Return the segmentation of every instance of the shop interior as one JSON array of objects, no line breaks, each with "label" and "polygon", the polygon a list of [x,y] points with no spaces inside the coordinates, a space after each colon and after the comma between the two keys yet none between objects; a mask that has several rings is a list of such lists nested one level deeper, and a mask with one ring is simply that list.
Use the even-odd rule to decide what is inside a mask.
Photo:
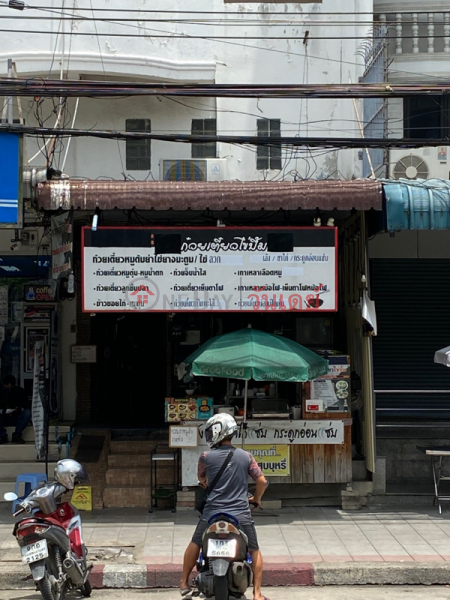
[{"label": "shop interior", "polygon": [[[345,329],[338,313],[321,314],[314,312],[304,314],[272,312],[238,313],[174,313],[104,314],[93,317],[93,341],[97,346],[97,362],[93,379],[93,422],[99,425],[117,428],[156,429],[167,427],[164,398],[211,398],[216,411],[227,412],[238,417],[243,415],[244,403],[243,381],[221,378],[197,377],[189,381],[178,378],[177,368],[187,356],[212,337],[249,327],[292,339],[326,357],[333,353],[346,354]],[[283,418],[302,415],[293,407],[301,407],[306,386],[287,382],[261,382],[249,380],[248,409],[249,415],[266,415]]]}]

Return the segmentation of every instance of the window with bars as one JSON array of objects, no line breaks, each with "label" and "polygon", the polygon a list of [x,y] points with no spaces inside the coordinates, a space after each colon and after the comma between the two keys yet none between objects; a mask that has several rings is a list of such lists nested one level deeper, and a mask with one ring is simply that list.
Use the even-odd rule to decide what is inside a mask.
[{"label": "window with bars", "polygon": [[[202,136],[211,135],[216,135],[217,129],[216,119],[193,119],[191,130],[192,135]],[[192,158],[216,158],[216,142],[205,142],[203,143],[192,143]]]},{"label": "window with bars", "polygon": [[[129,171],[134,171],[138,170],[147,171],[151,169],[151,139],[126,139],[126,169]],[[151,121],[148,119],[126,119],[126,132],[151,132]]]},{"label": "window with bars", "polygon": [[[264,170],[268,169],[279,170],[282,168],[282,159],[281,145],[278,144],[274,145],[257,146],[257,170]],[[280,119],[257,119],[257,135],[260,137],[280,137],[281,134]]]}]

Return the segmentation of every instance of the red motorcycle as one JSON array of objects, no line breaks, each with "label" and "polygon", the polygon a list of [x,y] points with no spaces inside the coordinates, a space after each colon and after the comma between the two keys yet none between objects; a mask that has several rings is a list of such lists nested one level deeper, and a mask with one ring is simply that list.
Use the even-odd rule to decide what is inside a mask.
[{"label": "red motorcycle", "polygon": [[[87,598],[91,593],[91,586],[88,579],[92,566],[87,565],[86,556],[87,552],[83,541],[81,519],[77,509],[68,502],[61,502],[59,498],[69,490],[73,490],[76,484],[88,482],[87,474],[79,463],[69,458],[58,462],[55,471],[55,482],[33,490],[26,498],[20,501],[19,508],[12,516],[17,516],[25,512],[29,515],[16,523],[13,532],[21,549],[23,564],[28,564],[37,588],[41,593],[44,600],[63,600],[70,589],[77,589]],[[3,497],[9,501],[17,500],[16,494],[8,493]]]}]

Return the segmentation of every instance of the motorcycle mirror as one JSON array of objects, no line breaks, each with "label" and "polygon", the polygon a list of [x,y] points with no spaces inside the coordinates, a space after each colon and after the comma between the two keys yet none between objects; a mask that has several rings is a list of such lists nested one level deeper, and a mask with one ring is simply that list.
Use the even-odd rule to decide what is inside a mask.
[{"label": "motorcycle mirror", "polygon": [[7,501],[14,501],[18,499],[18,496],[13,492],[8,492],[4,494],[4,499]]}]

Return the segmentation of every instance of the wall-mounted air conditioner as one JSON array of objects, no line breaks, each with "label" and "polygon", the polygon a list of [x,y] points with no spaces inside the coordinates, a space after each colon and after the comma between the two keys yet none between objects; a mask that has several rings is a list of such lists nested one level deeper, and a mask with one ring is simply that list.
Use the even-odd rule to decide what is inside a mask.
[{"label": "wall-mounted air conditioner", "polygon": [[439,147],[430,147],[407,150],[394,149],[389,151],[389,174],[391,179],[431,179],[435,178],[442,179],[450,179],[450,147],[444,146]]},{"label": "wall-mounted air conditioner", "polygon": [[228,179],[228,170],[227,159],[213,158],[207,158],[205,159],[162,159],[159,164],[160,166],[160,180],[171,181],[224,181]]}]

